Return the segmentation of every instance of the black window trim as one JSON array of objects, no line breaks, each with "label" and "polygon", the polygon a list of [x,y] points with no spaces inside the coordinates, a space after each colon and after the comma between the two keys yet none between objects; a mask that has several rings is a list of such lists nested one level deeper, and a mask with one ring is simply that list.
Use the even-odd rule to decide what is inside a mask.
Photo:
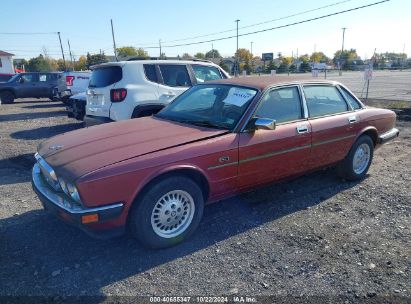
[{"label": "black window trim", "polygon": [[344,97],[340,90],[339,89],[337,84],[335,83],[304,83],[300,86],[302,86],[302,89],[304,96],[305,103],[306,101],[304,87],[313,86],[322,86],[335,87],[338,93],[341,97],[342,99],[345,103],[347,107],[347,111],[329,114],[319,116],[311,117],[307,102],[308,119],[311,120],[321,118],[334,116],[349,113],[353,111],[351,107]]},{"label": "black window trim", "polygon": [[[339,85],[336,85],[338,89],[346,102],[348,104],[352,111],[358,111],[364,109],[364,106],[362,102],[346,87],[341,84],[337,84]],[[344,93],[343,95],[343,90],[344,91],[350,96],[359,104],[360,108],[358,109],[354,109],[345,97]]]}]

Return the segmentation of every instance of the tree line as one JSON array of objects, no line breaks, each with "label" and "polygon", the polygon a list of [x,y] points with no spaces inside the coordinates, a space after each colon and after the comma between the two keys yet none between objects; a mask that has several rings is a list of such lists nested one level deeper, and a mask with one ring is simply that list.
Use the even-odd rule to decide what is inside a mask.
[{"label": "tree line", "polygon": [[[234,55],[228,59],[235,63],[238,58],[238,67],[240,72],[245,71],[249,74],[256,72],[269,72],[275,69],[278,73],[291,72],[310,72],[313,63],[321,63],[331,66],[340,67],[345,70],[353,70],[362,68],[365,63],[357,53],[355,49],[341,50],[336,51],[331,59],[321,51],[310,54],[304,54],[297,57],[291,56],[283,56],[281,52],[277,53],[277,58],[261,64],[261,58],[252,54],[248,49],[240,48]],[[73,62],[60,59],[54,59],[47,55],[46,51],[42,54],[28,60],[20,60],[14,64],[18,68],[23,68],[29,72],[39,72],[58,71],[75,70],[77,71],[88,70],[91,66],[109,61],[104,52],[96,54],[89,54],[83,55]],[[388,64],[392,68],[411,68],[411,59],[407,59],[407,55],[402,53],[385,52],[387,53],[377,53],[370,59],[372,64],[375,69],[379,69],[386,68]],[[233,72],[233,67],[229,68],[227,64],[227,58],[223,58],[218,50],[212,49],[206,53],[198,52],[193,55],[187,53],[177,56],[178,59],[186,60],[195,59],[212,59],[228,72]],[[131,58],[144,59],[150,58],[149,54],[142,48],[137,48],[130,46],[125,46],[116,49],[118,60]],[[167,59],[166,55],[162,53],[159,59]]]}]

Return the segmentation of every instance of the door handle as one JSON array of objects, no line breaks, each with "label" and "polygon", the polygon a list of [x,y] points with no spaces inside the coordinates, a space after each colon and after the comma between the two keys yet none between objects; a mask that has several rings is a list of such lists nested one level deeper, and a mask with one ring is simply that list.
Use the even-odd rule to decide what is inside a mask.
[{"label": "door handle", "polygon": [[349,124],[352,124],[356,122],[357,120],[356,116],[350,116],[348,119]]},{"label": "door handle", "polygon": [[162,95],[169,98],[171,97],[175,97],[176,95],[176,94],[172,92],[168,92],[163,94]]},{"label": "door handle", "polygon": [[300,125],[302,126],[297,126],[296,129],[298,134],[302,134],[310,132],[309,131],[308,127],[305,125]]}]

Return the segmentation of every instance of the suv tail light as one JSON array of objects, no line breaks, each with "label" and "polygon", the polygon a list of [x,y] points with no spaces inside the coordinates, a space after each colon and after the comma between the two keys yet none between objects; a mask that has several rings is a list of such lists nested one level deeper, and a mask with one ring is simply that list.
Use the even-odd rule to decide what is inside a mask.
[{"label": "suv tail light", "polygon": [[67,86],[71,86],[73,85],[73,81],[75,78],[75,76],[66,76],[66,84]]},{"label": "suv tail light", "polygon": [[127,94],[127,90],[122,88],[120,89],[112,89],[110,90],[110,94],[111,102],[120,102],[122,101],[126,98]]}]

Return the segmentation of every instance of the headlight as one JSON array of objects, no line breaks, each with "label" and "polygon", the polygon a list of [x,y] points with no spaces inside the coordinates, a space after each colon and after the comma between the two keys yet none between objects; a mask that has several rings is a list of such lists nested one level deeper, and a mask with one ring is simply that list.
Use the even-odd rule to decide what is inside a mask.
[{"label": "headlight", "polygon": [[67,184],[65,180],[61,178],[59,178],[59,181],[61,189],[67,194],[68,194],[67,188]]},{"label": "headlight", "polygon": [[73,200],[80,203],[80,197],[77,189],[74,184],[70,183],[67,183],[67,189],[69,194]]},{"label": "headlight", "polygon": [[81,203],[80,197],[77,189],[73,183],[65,181],[64,179],[60,178],[59,179],[60,185],[65,194],[70,197],[74,200],[79,203]]}]

